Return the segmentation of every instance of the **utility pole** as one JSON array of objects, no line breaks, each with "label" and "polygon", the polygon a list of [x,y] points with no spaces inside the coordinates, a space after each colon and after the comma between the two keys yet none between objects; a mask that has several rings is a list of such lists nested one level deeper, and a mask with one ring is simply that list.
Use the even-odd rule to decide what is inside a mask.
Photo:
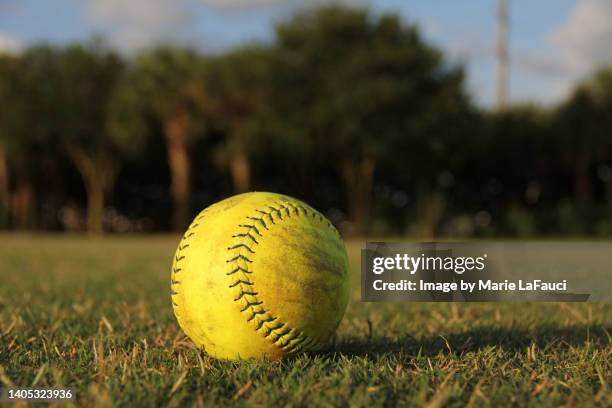
[{"label": "utility pole", "polygon": [[497,80],[497,105],[498,109],[503,109],[507,106],[508,96],[508,76],[509,62],[508,39],[508,15],[507,0],[498,0],[498,6],[497,15],[498,21],[497,44],[497,61],[498,65]]}]

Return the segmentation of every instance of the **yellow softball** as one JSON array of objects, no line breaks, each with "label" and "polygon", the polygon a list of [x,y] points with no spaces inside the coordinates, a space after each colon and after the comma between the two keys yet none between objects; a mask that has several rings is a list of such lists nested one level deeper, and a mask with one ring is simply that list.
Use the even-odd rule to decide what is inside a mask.
[{"label": "yellow softball", "polygon": [[305,203],[287,196],[272,193],[254,192],[234,196],[210,206],[197,216],[183,237],[177,249],[172,268],[171,290],[174,313],[182,329],[193,342],[214,357],[226,359],[259,358],[277,359],[287,354],[318,349],[328,341],[342,319],[348,301],[349,289],[348,261],[343,242],[337,231],[325,217]]}]

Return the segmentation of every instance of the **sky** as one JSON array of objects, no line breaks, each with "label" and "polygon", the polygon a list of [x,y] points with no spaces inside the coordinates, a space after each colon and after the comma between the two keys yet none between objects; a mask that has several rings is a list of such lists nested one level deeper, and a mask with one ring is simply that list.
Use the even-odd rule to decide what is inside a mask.
[{"label": "sky", "polygon": [[[0,51],[16,52],[33,43],[44,42],[59,44],[88,40],[96,36],[102,36],[127,55],[162,42],[193,46],[208,52],[218,52],[246,42],[271,42],[275,23],[296,12],[318,4],[339,3],[368,8],[375,14],[396,13],[408,24],[416,24],[431,44],[444,50],[449,64],[463,64],[466,69],[468,89],[480,106],[491,107],[495,104],[496,74],[495,48],[496,36],[496,0],[182,0],[0,0]],[[510,17],[510,51],[511,55],[509,98],[512,103],[532,102],[549,105],[563,100],[577,83],[590,75],[596,68],[612,61],[612,0],[508,0]]]}]

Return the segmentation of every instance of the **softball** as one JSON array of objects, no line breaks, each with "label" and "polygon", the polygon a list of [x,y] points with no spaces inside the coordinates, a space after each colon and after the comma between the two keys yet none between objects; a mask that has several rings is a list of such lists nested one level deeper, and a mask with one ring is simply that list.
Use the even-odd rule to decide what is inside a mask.
[{"label": "softball", "polygon": [[343,242],[338,232],[324,216],[303,202],[287,196],[272,193],[254,192],[234,196],[212,205],[201,212],[195,219],[183,237],[176,252],[172,267],[171,290],[174,313],[181,328],[194,343],[213,357],[225,359],[264,358],[275,360],[288,354],[319,349],[328,341],[341,321],[348,301],[349,291],[348,261]]}]

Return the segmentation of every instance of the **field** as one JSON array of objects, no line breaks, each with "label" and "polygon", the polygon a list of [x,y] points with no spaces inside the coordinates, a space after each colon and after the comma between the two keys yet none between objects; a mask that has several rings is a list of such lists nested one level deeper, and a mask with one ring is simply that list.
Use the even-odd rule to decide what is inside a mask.
[{"label": "field", "polygon": [[302,355],[280,362],[225,362],[212,360],[195,349],[177,326],[170,306],[169,269],[177,237],[85,239],[80,237],[44,236],[40,237],[0,235],[0,382],[2,386],[75,387],[78,406],[306,406],[466,406],[611,406],[612,306],[608,303],[578,304],[375,304],[359,302],[359,242],[348,243],[353,273],[353,296],[344,320],[333,343],[324,352],[314,355]]}]

